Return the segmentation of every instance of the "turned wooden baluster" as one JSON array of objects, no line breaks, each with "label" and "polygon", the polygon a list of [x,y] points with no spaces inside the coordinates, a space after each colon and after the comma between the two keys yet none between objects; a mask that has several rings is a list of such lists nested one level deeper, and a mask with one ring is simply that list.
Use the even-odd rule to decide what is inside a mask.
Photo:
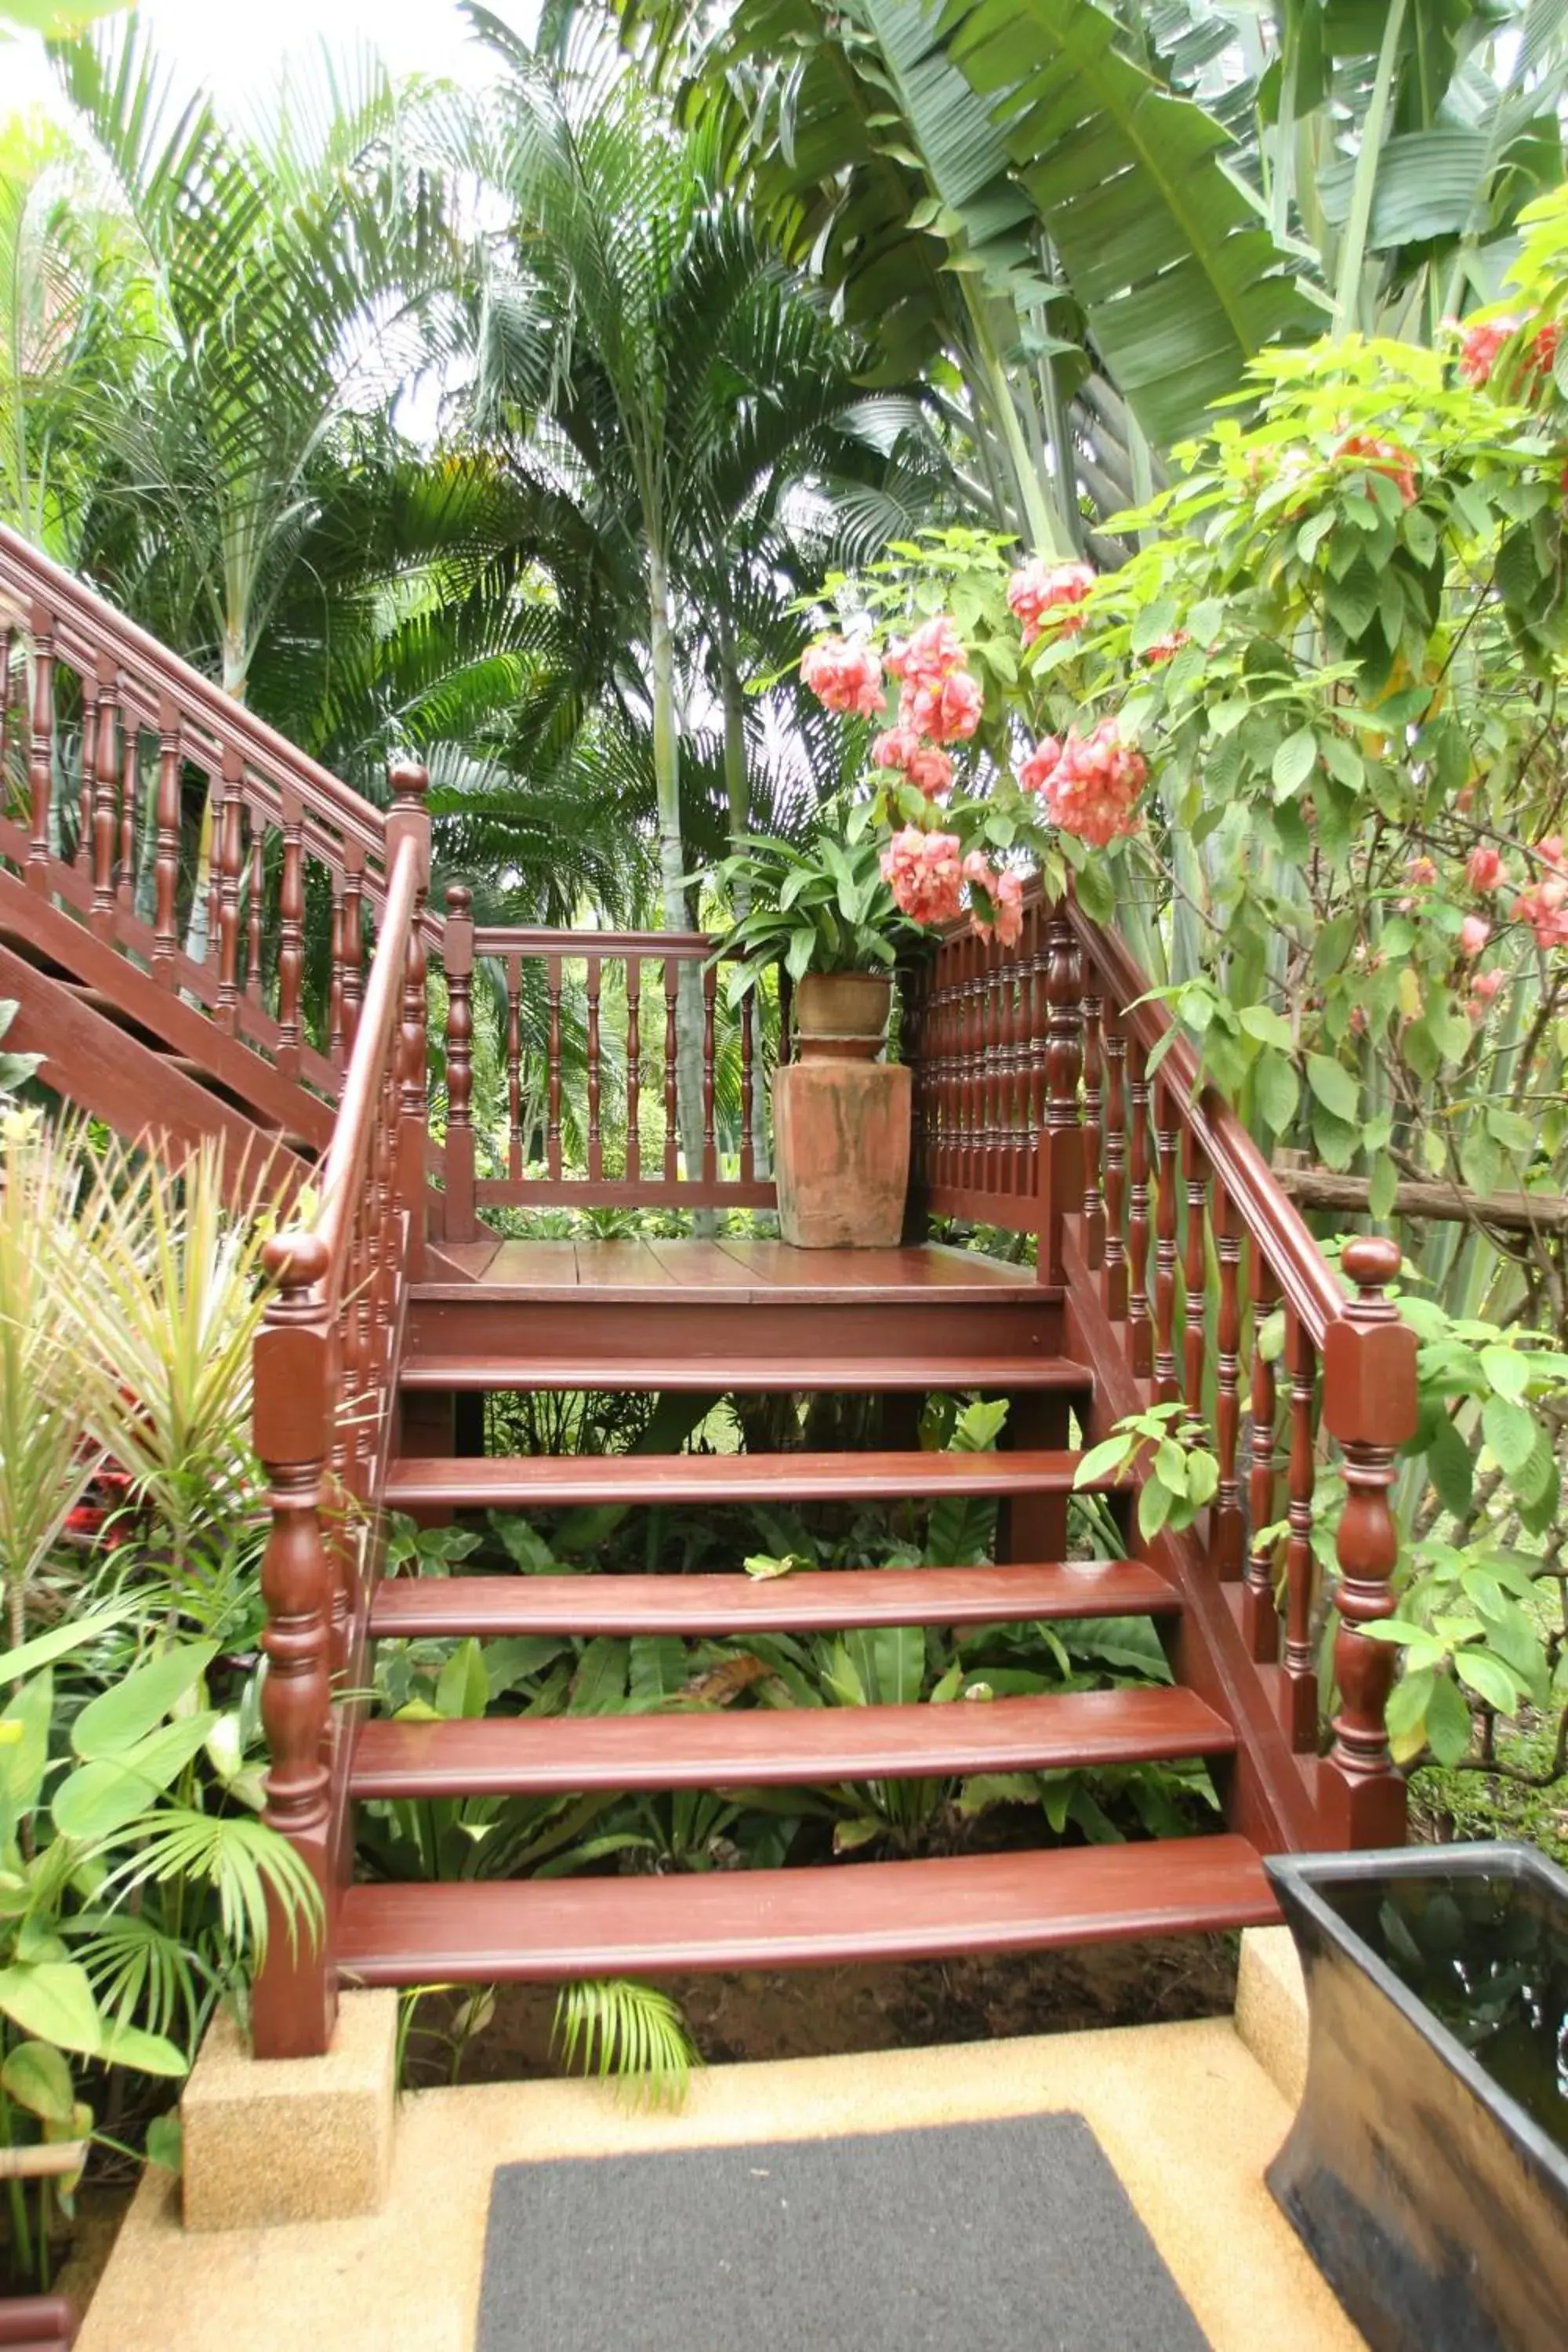
[{"label": "turned wooden baluster", "polygon": [[13,656],[16,640],[8,625],[0,625],[0,776],[4,775],[12,739]]},{"label": "turned wooden baluster", "polygon": [[260,811],[253,809],[248,812],[248,869],[247,886],[247,934],[246,992],[257,1009],[265,1009],[263,948],[265,901],[265,819]]},{"label": "turned wooden baluster", "polygon": [[1087,1265],[1090,1272],[1099,1272],[1104,1264],[1106,1238],[1106,1205],[1101,1182],[1104,1146],[1102,1094],[1105,1063],[1102,995],[1094,991],[1083,998],[1084,1044],[1084,1134],[1085,1174],[1082,1210],[1083,1234]]},{"label": "turned wooden baluster", "polygon": [[1249,1539],[1244,1578],[1242,1625],[1248,1654],[1258,1663],[1274,1664],[1279,1661],[1279,1626],[1274,1588],[1275,1542],[1264,1539],[1264,1531],[1276,1523],[1277,1466],[1274,1449],[1277,1401],[1274,1366],[1260,1344],[1262,1327],[1278,1303],[1278,1286],[1260,1244],[1254,1239],[1250,1254],[1249,1297],[1252,1311],[1252,1367],[1250,1394],[1250,1465],[1248,1482]]},{"label": "turned wooden baluster", "polygon": [[[302,985],[304,964],[304,811],[301,798],[287,786],[280,794],[282,846],[279,898],[278,969],[279,983],[277,1066],[283,1075],[296,1079],[300,1074],[302,1043]],[[353,903],[353,937],[349,947],[358,946],[359,915],[357,895]],[[348,970],[345,966],[345,1032],[348,1027]],[[350,905],[345,898],[345,923],[350,918]]]},{"label": "turned wooden baluster", "polygon": [[205,827],[206,870],[205,939],[203,961],[207,967],[216,967],[219,953],[221,873],[220,848],[224,825],[225,784],[222,771],[208,775],[208,795]]},{"label": "turned wooden baluster", "polygon": [[666,1013],[664,1036],[664,1176],[666,1183],[672,1184],[678,1181],[677,1008],[679,975],[679,967],[672,957],[665,956],[663,976]]},{"label": "turned wooden baluster", "polygon": [[1177,1402],[1181,1394],[1174,1348],[1174,1318],[1177,1255],[1177,1114],[1167,1086],[1157,1078],[1151,1089],[1154,1125],[1156,1170],[1154,1323],[1153,1376],[1157,1402]]},{"label": "turned wooden baluster", "polygon": [[779,979],[779,1007],[780,1020],[777,1055],[777,1067],[788,1066],[793,1057],[793,1010],[794,982],[787,971],[781,971]]},{"label": "turned wooden baluster", "polygon": [[270,1931],[266,1958],[252,1995],[252,2036],[257,2055],[268,2058],[320,2055],[328,2048],[336,2011],[337,1985],[331,1943],[335,1892],[329,1857],[330,1779],[326,1759],[331,1700],[329,1661],[333,1571],[322,1523],[323,1479],[335,1383],[333,1332],[319,1287],[328,1272],[328,1250],[320,1236],[290,1233],[267,1243],[263,1261],[278,1287],[255,1347],[254,1443],[267,1476],[270,1527],[260,1573],[268,1668],[259,1700],[270,1760],[266,1779],[265,1820],[299,1852],[318,1885],[325,1916],[322,1933],[294,1926],[269,1894]]},{"label": "turned wooden baluster", "polygon": [[[240,895],[243,868],[243,825],[242,773],[237,758],[227,754],[225,762],[225,800],[222,818],[216,829],[219,910],[218,992],[215,1016],[218,1025],[233,1035],[237,1027]],[[300,961],[302,966],[303,910],[300,907]],[[297,1075],[297,1061],[289,1075]]]},{"label": "turned wooden baluster", "polygon": [[446,890],[447,917],[443,945],[447,992],[445,1052],[447,1101],[446,1159],[446,1239],[465,1244],[477,1238],[477,1213],[475,1203],[475,1140],[471,1118],[472,1075],[472,976],[475,950],[470,889],[456,883]]},{"label": "turned wooden baluster", "polygon": [[1104,1149],[1104,1247],[1100,1273],[1100,1298],[1108,1317],[1120,1322],[1128,1315],[1128,1279],[1124,1222],[1126,1202],[1127,1102],[1126,1087],[1127,1040],[1116,1008],[1108,1008],[1104,1034],[1106,1084]]},{"label": "turned wooden baluster", "polygon": [[562,1112],[563,1093],[562,1043],[563,960],[558,954],[547,957],[547,1169],[551,1180],[560,1181],[563,1168]]},{"label": "turned wooden baluster", "polygon": [[590,954],[586,959],[586,994],[587,1014],[586,1033],[588,1129],[587,1142],[588,1181],[597,1184],[603,1178],[603,1153],[601,1123],[602,1094],[601,1002],[602,958]]},{"label": "turned wooden baluster", "polygon": [[[755,1153],[753,1129],[755,1111],[754,1040],[758,1002],[755,989],[742,997],[739,1008],[742,1057],[742,1087],[739,1150],[739,1177],[743,1185],[755,1181]],[[919,1123],[911,1108],[911,1150],[918,1148]],[[911,1080],[911,1096],[919,1092],[918,1067]]]},{"label": "turned wooden baluster", "polygon": [[1129,1360],[1135,1377],[1147,1380],[1152,1373],[1152,1340],[1148,1291],[1150,1138],[1148,1091],[1143,1048],[1134,1037],[1127,1039],[1127,1079],[1130,1157],[1128,1251],[1130,1284],[1127,1312]]},{"label": "turned wooden baluster", "polygon": [[363,993],[363,852],[355,844],[345,847],[342,897],[342,1048],[345,1063],[352,1055],[357,1034]]},{"label": "turned wooden baluster", "polygon": [[1316,1389],[1316,1349],[1294,1309],[1287,1314],[1285,1362],[1289,1379],[1288,1536],[1286,1552],[1286,1618],[1283,1654],[1283,1698],[1285,1725],[1297,1753],[1312,1753],[1317,1747],[1318,1688],[1312,1627],[1312,1609],[1316,1580],[1313,1545],[1315,1475],[1313,1407]]},{"label": "turned wooden baluster", "polygon": [[93,816],[96,795],[99,688],[97,676],[80,675],[82,707],[78,782],[77,834],[73,862],[77,869],[90,878],[93,855]]},{"label": "turned wooden baluster", "polygon": [[[1245,1524],[1237,1465],[1241,1412],[1239,1353],[1242,1324],[1239,1274],[1241,1247],[1239,1221],[1226,1187],[1216,1181],[1212,1204],[1213,1231],[1219,1274],[1219,1296],[1215,1339],[1215,1448],[1219,1468],[1219,1481],[1211,1522],[1211,1554],[1221,1580],[1237,1581],[1243,1573]],[[1189,1319],[1193,1312],[1189,1290]]]},{"label": "turned wooden baluster", "polygon": [[1080,1208],[1082,1197],[1082,1143],[1078,1093],[1081,1066],[1081,978],[1076,940],[1063,911],[1053,909],[1047,930],[1046,994],[1048,1007],[1047,1103],[1037,1177],[1040,1218],[1037,1268],[1039,1280],[1059,1286],[1066,1281],[1062,1248],[1065,1219]]},{"label": "turned wooden baluster", "polygon": [[627,959],[626,977],[627,1016],[626,1048],[626,1135],[625,1173],[628,1183],[638,1183],[641,1174],[640,1147],[641,1043],[640,1013],[643,966],[641,960],[635,956]]},{"label": "turned wooden baluster", "polygon": [[331,882],[330,956],[327,1047],[328,1057],[334,1070],[341,1073],[344,1066],[344,963],[345,927],[343,878],[334,872]]},{"label": "turned wooden baluster", "polygon": [[1188,1426],[1200,1432],[1205,1422],[1204,1387],[1206,1354],[1205,1327],[1208,1282],[1205,1234],[1209,1172],[1201,1149],[1190,1127],[1183,1129],[1182,1162],[1186,1201],[1186,1221],[1183,1278],[1184,1297],[1184,1360]]},{"label": "turned wooden baluster", "polygon": [[55,645],[52,615],[41,605],[34,605],[31,620],[33,642],[33,681],[28,744],[29,839],[26,870],[26,880],[36,891],[49,892],[50,828],[55,750]]},{"label": "turned wooden baluster", "polygon": [[718,1168],[715,1120],[716,1080],[716,967],[710,965],[702,971],[703,1039],[702,1044],[702,1183],[710,1188],[717,1182]]},{"label": "turned wooden baluster", "polygon": [[522,1082],[522,958],[519,952],[508,955],[505,964],[507,1012],[506,1056],[508,1088],[508,1177],[514,1181],[522,1179],[524,1161]]},{"label": "turned wooden baluster", "polygon": [[[114,866],[118,824],[117,796],[120,775],[116,666],[111,656],[100,657],[98,676],[96,744],[92,758],[91,824],[91,861],[92,894],[89,925],[98,938],[111,939],[114,929]],[[84,745],[84,787],[89,761]]]},{"label": "turned wooden baluster", "polygon": [[122,730],[121,767],[120,793],[120,831],[117,859],[116,895],[119,907],[127,913],[133,911],[137,861],[137,819],[140,791],[141,748],[140,726],[130,709],[126,709]]},{"label": "turned wooden baluster", "polygon": [[180,861],[182,746],[179,713],[171,697],[165,693],[159,698],[159,755],[154,863],[154,941],[152,958],[153,976],[167,988],[175,986],[175,961],[179,950],[177,908]]},{"label": "turned wooden baluster", "polygon": [[1340,1576],[1334,1665],[1341,1697],[1330,1752],[1319,1770],[1320,1812],[1331,1842],[1350,1848],[1398,1844],[1405,1832],[1406,1786],[1390,1758],[1384,1719],[1396,1662],[1391,1646],[1368,1638],[1363,1629],[1391,1617],[1395,1606],[1391,1580],[1400,1553],[1399,1531],[1390,1507],[1397,1448],[1415,1433],[1418,1414],[1415,1336],[1385,1292],[1401,1269],[1398,1244],[1383,1237],[1361,1237],[1345,1244],[1341,1265],[1358,1288],[1339,1319],[1330,1327],[1324,1349],[1324,1424],[1343,1451],[1347,1495],[1336,1540]]}]

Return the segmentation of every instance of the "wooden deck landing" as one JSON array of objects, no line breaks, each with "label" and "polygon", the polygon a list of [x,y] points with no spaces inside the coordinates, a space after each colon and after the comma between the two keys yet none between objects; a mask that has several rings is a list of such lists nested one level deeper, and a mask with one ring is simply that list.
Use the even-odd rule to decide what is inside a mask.
[{"label": "wooden deck landing", "polygon": [[503,1295],[512,1300],[559,1301],[563,1292],[668,1303],[680,1294],[724,1305],[772,1305],[902,1300],[917,1293],[954,1306],[1033,1293],[1037,1289],[1034,1270],[942,1244],[887,1250],[811,1251],[764,1239],[502,1240],[491,1235],[472,1244],[444,1244],[439,1254],[465,1278],[456,1286],[437,1281],[422,1286],[426,1296]]}]

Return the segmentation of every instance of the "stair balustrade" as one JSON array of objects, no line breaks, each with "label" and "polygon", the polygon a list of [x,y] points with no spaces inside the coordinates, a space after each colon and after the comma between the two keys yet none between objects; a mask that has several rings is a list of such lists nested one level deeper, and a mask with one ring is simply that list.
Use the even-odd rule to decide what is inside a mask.
[{"label": "stair balustrade", "polygon": [[[474,1481],[460,1464],[397,1464],[403,1324],[431,1241],[467,1242],[497,1207],[771,1206],[763,1115],[772,1050],[754,999],[736,1011],[701,935],[510,929],[475,923],[468,892],[451,888],[444,922],[426,910],[430,847],[423,770],[395,770],[392,810],[380,813],[12,534],[0,530],[0,909],[16,971],[101,1005],[115,995],[145,1034],[162,1003],[170,1090],[206,1075],[216,1104],[289,1144],[330,1136],[304,1214],[268,1251],[276,1289],[256,1351],[256,1437],[271,1521],[265,1559],[268,1820],[306,1855],[323,1896],[321,1937],[276,1933],[255,1995],[258,2051],[299,2055],[326,2045],[342,1973],[402,1982],[417,1955],[396,1907],[349,1904],[353,1774],[363,1687],[388,1510],[402,1492],[461,1507]],[[1228,1833],[1205,1854],[1162,1855],[1159,1899],[1140,1906],[1118,1867],[1066,1854],[1055,1886],[1093,1882],[1085,1932],[1267,1916],[1258,1849],[1397,1842],[1405,1796],[1384,1735],[1394,1652],[1366,1632],[1392,1611],[1394,1455],[1415,1426],[1415,1343],[1389,1295],[1399,1255],[1386,1240],[1348,1242],[1337,1275],[1247,1131],[1214,1092],[1123,942],[1068,903],[1034,900],[1011,947],[957,925],[905,982],[901,1049],[915,1073],[912,1213],[977,1221],[1036,1237],[1039,1297],[1096,1438],[1124,1414],[1163,1402],[1214,1446],[1218,1487],[1193,1530],[1161,1534],[1119,1573],[1161,1593],[1177,1685],[1234,1749]],[[973,1860],[900,1865],[913,1910],[891,1943],[878,1895],[833,1895],[841,1870],[789,1873],[799,1926],[779,1948],[812,1953],[812,1906],[840,1901],[878,1951],[945,1949],[959,1882],[978,1886]],[[1003,1858],[984,1864],[995,1948],[1065,1936],[1058,1897]],[[1329,1479],[1342,1480],[1332,1734],[1318,1754],[1322,1583],[1313,1543]],[[493,1926],[449,1949],[456,1911],[431,1912],[420,1950],[440,1974],[494,1971],[494,1920],[525,1892],[469,1891]],[[556,1895],[559,1938],[615,1961],[619,1913],[588,1885]],[[474,1034],[488,992],[501,1048],[504,1118],[474,1115]],[[988,1465],[1010,1493],[1064,1494],[1072,1456],[1047,1451]],[[1072,1607],[1077,1564],[1035,1553],[999,1570]],[[706,1963],[727,1965],[742,1896],[721,1889]],[[445,1036],[434,1058],[426,1043],[427,952],[445,977]],[[50,1079],[91,1105],[91,1086],[63,1047]],[[883,1622],[849,1580],[831,1607]],[[828,1610],[787,1583],[771,1608]],[[526,1463],[489,1465],[506,1488],[535,1477]],[[691,1955],[691,1926],[668,1922],[668,1952]],[[908,1491],[907,1460],[888,1455],[889,1492]],[[432,1059],[446,1101],[432,1123],[426,1093]],[[626,1599],[636,1623],[663,1622],[647,1600]],[[866,1308],[840,1311],[868,1349]],[[992,1311],[1016,1328],[1016,1292]],[[429,1765],[390,1763],[424,1787]]]}]

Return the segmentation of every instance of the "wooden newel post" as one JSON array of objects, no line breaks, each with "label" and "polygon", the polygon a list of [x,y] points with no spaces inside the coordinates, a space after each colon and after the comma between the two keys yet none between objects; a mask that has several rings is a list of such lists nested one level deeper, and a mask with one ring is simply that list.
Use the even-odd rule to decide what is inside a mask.
[{"label": "wooden newel post", "polygon": [[1395,1668],[1395,1650],[1365,1635],[1362,1629],[1394,1614],[1392,1579],[1399,1550],[1398,1529],[1389,1505],[1396,1449],[1414,1433],[1417,1423],[1416,1338],[1384,1292],[1400,1269],[1400,1249],[1387,1238],[1359,1238],[1345,1245],[1342,1262],[1358,1293],[1325,1336],[1323,1423],[1342,1447],[1348,1492],[1336,1542],[1341,1572],[1334,1660],[1340,1699],[1331,1752],[1320,1769],[1321,1821],[1329,1845],[1359,1848],[1401,1843],[1406,1830],[1406,1788],[1389,1754],[1384,1715]]},{"label": "wooden newel post", "polygon": [[267,1476],[270,1529],[261,1569],[268,1664],[260,1708],[269,1752],[265,1819],[304,1859],[321,1892],[326,1921],[318,1935],[270,1897],[268,1954],[254,1990],[253,2034],[258,2057],[319,2055],[328,2048],[338,2002],[332,1948],[333,1882],[330,1853],[331,1826],[330,1664],[334,1566],[322,1522],[333,1377],[333,1333],[329,1311],[318,1290],[330,1264],[327,1245],[318,1235],[294,1233],[268,1243],[263,1261],[278,1286],[255,1348],[254,1440]]},{"label": "wooden newel post", "polygon": [[446,1048],[447,1106],[446,1160],[446,1239],[455,1243],[473,1241],[478,1233],[475,1202],[475,1150],[471,1115],[472,975],[474,958],[474,928],[470,915],[471,895],[467,887],[454,886],[447,890],[444,953],[447,983],[447,1007]]},{"label": "wooden newel post", "polygon": [[1060,1286],[1065,1280],[1062,1255],[1063,1218],[1080,1212],[1083,1201],[1082,1132],[1079,1121],[1079,1087],[1083,1066],[1081,978],[1076,941],[1064,910],[1058,907],[1050,915],[1047,930],[1046,973],[1047,1031],[1046,1127],[1039,1140],[1037,1272],[1041,1282]]}]

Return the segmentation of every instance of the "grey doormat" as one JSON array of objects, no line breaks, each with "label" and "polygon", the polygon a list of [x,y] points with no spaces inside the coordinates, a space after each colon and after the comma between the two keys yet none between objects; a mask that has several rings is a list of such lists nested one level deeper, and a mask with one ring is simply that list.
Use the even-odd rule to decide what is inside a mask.
[{"label": "grey doormat", "polygon": [[1205,2337],[1086,2122],[1061,2115],[861,2137],[507,2166],[494,2177],[483,2279],[477,2352],[1207,2352]]}]

